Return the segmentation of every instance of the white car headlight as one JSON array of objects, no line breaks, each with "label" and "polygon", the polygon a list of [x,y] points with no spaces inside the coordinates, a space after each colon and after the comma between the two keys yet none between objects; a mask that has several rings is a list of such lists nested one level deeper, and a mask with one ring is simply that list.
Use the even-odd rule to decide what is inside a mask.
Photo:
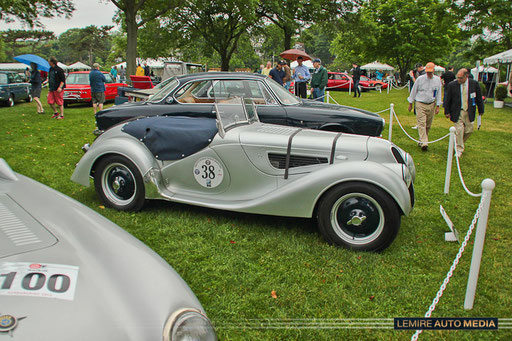
[{"label": "white car headlight", "polygon": [[410,186],[413,180],[412,175],[408,168],[404,165],[402,165],[402,169],[403,179],[407,186],[408,187]]},{"label": "white car headlight", "polygon": [[164,328],[163,341],[216,341],[217,339],[215,332],[208,318],[198,310],[194,309],[183,309],[173,313],[168,319]]}]

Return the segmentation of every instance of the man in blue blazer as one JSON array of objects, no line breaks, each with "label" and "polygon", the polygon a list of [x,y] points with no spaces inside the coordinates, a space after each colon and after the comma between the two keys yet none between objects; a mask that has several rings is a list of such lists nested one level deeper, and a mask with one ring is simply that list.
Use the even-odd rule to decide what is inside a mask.
[{"label": "man in blue blazer", "polygon": [[475,119],[477,106],[479,115],[484,115],[484,105],[480,87],[477,81],[469,78],[469,71],[463,67],[457,72],[456,79],[448,84],[446,88],[445,101],[444,105],[445,111],[445,116],[453,122],[456,129],[457,155],[459,158],[464,150],[464,144],[467,140],[473,131],[473,123]]}]

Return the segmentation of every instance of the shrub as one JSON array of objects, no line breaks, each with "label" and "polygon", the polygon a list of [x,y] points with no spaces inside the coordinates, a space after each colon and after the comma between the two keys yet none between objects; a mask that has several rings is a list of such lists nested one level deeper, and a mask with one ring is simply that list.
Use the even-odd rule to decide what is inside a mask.
[{"label": "shrub", "polygon": [[500,101],[504,101],[507,96],[507,90],[506,86],[502,85],[498,85],[495,91],[495,100]]},{"label": "shrub", "polygon": [[481,92],[483,96],[487,96],[487,91],[486,86],[483,82],[479,82],[479,87],[480,85]]}]

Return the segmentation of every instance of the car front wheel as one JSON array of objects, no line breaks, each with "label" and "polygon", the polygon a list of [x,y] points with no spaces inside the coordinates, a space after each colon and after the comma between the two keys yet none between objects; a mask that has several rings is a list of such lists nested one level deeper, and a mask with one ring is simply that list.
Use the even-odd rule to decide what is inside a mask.
[{"label": "car front wheel", "polygon": [[137,211],[141,209],[145,201],[145,191],[142,177],[136,166],[128,159],[122,156],[116,155],[109,156],[101,160],[97,166],[94,173],[94,182],[96,191],[101,200],[106,206],[114,208],[118,210],[127,211]]},{"label": "car front wheel", "polygon": [[397,235],[400,224],[400,213],[395,201],[385,192],[376,186],[361,182],[352,182],[335,186],[323,197],[319,203],[317,219],[320,231],[327,242],[350,249],[362,251],[380,251],[388,247]]}]

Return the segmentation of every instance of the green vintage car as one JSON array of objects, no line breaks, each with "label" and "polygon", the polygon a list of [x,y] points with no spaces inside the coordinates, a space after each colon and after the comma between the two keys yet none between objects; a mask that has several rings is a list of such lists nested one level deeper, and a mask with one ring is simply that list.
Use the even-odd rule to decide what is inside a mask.
[{"label": "green vintage car", "polygon": [[5,106],[13,107],[16,101],[26,100],[28,102],[32,102],[31,89],[31,84],[24,81],[24,80],[18,73],[10,71],[0,71],[0,103],[4,103]]}]

